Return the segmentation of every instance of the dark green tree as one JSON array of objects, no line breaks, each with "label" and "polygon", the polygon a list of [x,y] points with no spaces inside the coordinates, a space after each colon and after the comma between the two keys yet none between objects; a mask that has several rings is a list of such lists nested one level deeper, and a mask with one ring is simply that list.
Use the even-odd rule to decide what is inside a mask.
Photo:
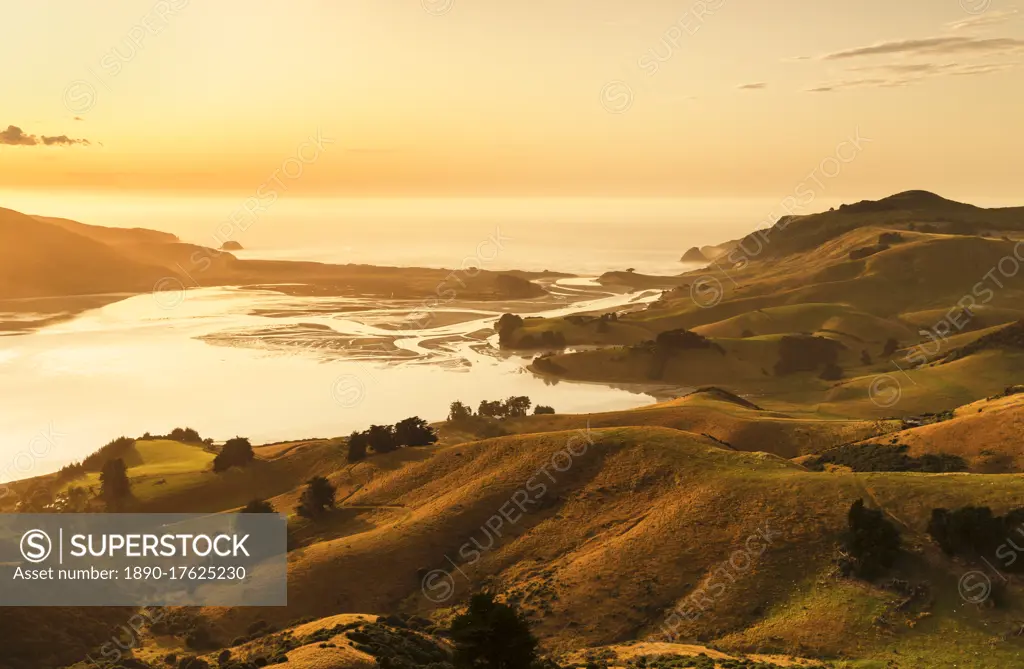
[{"label": "dark green tree", "polygon": [[360,461],[366,458],[369,442],[367,434],[364,432],[353,431],[348,439],[347,462],[354,463]]},{"label": "dark green tree", "polygon": [[478,593],[471,597],[468,609],[452,621],[450,633],[455,645],[455,666],[460,669],[529,669],[537,659],[537,641],[532,634],[526,620],[511,606],[496,601],[491,593]]},{"label": "dark green tree", "polygon": [[243,467],[249,464],[255,457],[251,444],[247,438],[236,437],[227,441],[224,446],[215,458],[213,462],[213,468],[215,472],[222,472],[232,467]]},{"label": "dark green tree", "polygon": [[870,579],[877,577],[893,565],[900,549],[901,542],[899,530],[886,518],[880,510],[866,508],[862,499],[858,499],[851,507],[848,513],[848,530],[844,542],[845,548],[852,561],[850,567],[853,574],[861,578]]},{"label": "dark green tree", "polygon": [[460,401],[453,401],[450,406],[450,410],[447,421],[453,422],[470,419],[473,415],[473,412],[471,408]]},{"label": "dark green tree", "polygon": [[369,447],[376,453],[385,453],[390,452],[398,448],[399,444],[396,442],[394,426],[388,425],[372,425],[366,433]]},{"label": "dark green tree", "polygon": [[403,420],[395,424],[394,428],[395,440],[398,445],[409,446],[424,446],[436,443],[438,439],[436,432],[424,419],[415,416]]},{"label": "dark green tree", "polygon": [[486,417],[501,418],[505,416],[505,405],[499,400],[492,401],[486,400],[482,400],[477,411],[478,415]]},{"label": "dark green tree", "polygon": [[534,410],[534,415],[549,414],[555,414],[556,412],[554,408],[550,406],[544,405],[537,405]]},{"label": "dark green tree", "polygon": [[529,409],[532,405],[532,400],[527,396],[512,396],[503,401],[504,415],[507,417],[522,417],[526,416]]},{"label": "dark green tree", "polygon": [[324,477],[318,476],[310,479],[300,498],[300,502],[296,510],[299,515],[311,519],[318,519],[325,515],[328,509],[334,508],[336,488]]},{"label": "dark green tree", "polygon": [[100,474],[101,489],[100,496],[110,507],[117,507],[131,496],[131,484],[127,474],[127,468],[122,458],[114,458],[105,463]]}]

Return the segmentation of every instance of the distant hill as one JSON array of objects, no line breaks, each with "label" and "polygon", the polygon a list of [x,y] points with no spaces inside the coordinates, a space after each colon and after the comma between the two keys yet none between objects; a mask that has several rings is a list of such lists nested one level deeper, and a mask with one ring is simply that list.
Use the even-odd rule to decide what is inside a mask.
[{"label": "distant hill", "polygon": [[141,228],[119,228],[90,225],[68,219],[51,217],[33,216],[36,220],[63,228],[69,231],[106,244],[117,245],[124,245],[162,243],[171,243],[180,241],[174,234]]},{"label": "distant hill", "polygon": [[[152,291],[156,287],[174,290],[204,286],[240,285],[282,290],[301,295],[352,295],[402,298],[467,299],[494,300],[540,297],[547,292],[532,279],[562,275],[551,273],[380,267],[365,265],[337,265],[313,262],[242,260],[225,251],[183,242],[172,234],[139,228],[125,229],[82,224],[73,220],[27,215],[0,207],[0,299],[57,298],[119,293],[128,295]],[[75,308],[68,303],[50,304],[49,308],[69,314]],[[38,312],[46,306],[37,303],[25,308]],[[17,311],[17,304],[9,304],[0,311]],[[224,247],[237,248],[231,242]]]},{"label": "distant hill", "polygon": [[127,252],[96,239],[109,233],[87,230],[71,231],[73,227],[39,220],[8,209],[0,209],[0,298],[15,298],[80,295],[117,292],[150,291],[159,279],[167,275],[166,269],[135,259]]}]

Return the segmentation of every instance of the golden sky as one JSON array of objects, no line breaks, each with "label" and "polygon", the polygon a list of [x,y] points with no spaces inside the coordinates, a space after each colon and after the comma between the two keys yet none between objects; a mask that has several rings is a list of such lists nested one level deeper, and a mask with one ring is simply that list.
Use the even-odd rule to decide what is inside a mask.
[{"label": "golden sky", "polygon": [[0,36],[0,189],[247,194],[274,177],[284,179],[290,192],[317,195],[561,195],[726,197],[786,194],[816,169],[842,170],[826,182],[830,193],[868,196],[921,187],[952,197],[1021,197],[1024,155],[1024,10],[1005,0],[696,0],[296,0],[286,3],[233,0],[40,0],[7,6]]}]

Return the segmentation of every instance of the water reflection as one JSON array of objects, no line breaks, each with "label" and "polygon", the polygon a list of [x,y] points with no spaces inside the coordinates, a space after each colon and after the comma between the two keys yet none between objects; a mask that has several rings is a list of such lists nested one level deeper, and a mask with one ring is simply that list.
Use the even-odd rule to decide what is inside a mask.
[{"label": "water reflection", "polygon": [[[413,414],[432,420],[442,419],[455,399],[474,405],[483,400],[522,394],[565,413],[624,409],[653,402],[649,395],[594,384],[552,383],[524,370],[531,357],[499,352],[492,327],[503,306],[484,303],[452,304],[433,312],[429,321],[414,317],[423,307],[415,302],[383,302],[360,298],[301,298],[273,292],[218,288],[192,291],[178,307],[167,311],[151,295],[134,296],[27,335],[0,339],[0,391],[5,402],[0,417],[0,481],[48,472],[81,457],[117,436],[165,432],[184,425],[219,440],[242,434],[258,442],[345,434],[373,423],[390,423]],[[552,288],[557,301],[541,306],[533,315],[558,316],[585,310],[602,311],[655,300],[658,291],[618,294],[597,292],[589,280],[563,280]],[[41,430],[53,429],[62,436],[47,453],[32,457],[31,471],[8,467]]]}]

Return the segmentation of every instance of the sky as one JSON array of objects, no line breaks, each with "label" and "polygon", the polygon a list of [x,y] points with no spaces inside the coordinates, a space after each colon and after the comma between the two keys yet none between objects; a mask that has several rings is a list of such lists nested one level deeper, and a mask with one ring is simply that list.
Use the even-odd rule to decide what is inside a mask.
[{"label": "sky", "polygon": [[0,190],[22,192],[193,195],[249,194],[274,178],[293,195],[377,197],[422,196],[782,197],[812,177],[832,196],[874,197],[918,187],[965,200],[1003,199],[1023,204],[1024,142],[1024,8],[1009,0],[773,0],[537,0],[296,0],[284,4],[232,0],[40,0],[6,6],[0,40]]}]

